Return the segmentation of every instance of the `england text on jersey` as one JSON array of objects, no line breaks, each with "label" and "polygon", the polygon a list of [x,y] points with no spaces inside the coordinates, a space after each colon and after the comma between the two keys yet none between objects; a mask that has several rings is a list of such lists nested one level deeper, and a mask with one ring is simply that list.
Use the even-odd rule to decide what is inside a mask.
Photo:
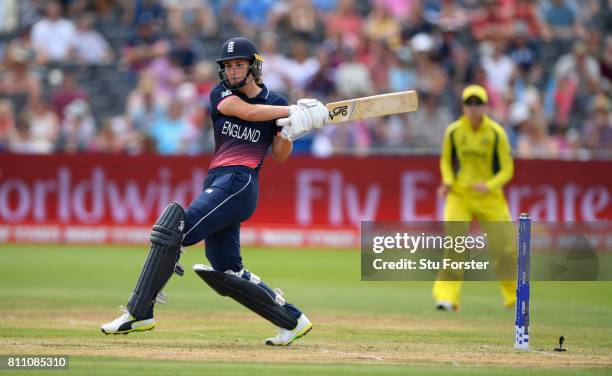
[{"label": "england text on jersey", "polygon": [[261,135],[260,130],[254,129],[249,127],[236,124],[226,120],[223,124],[222,131],[221,133],[236,138],[249,141],[255,143],[260,139]]}]

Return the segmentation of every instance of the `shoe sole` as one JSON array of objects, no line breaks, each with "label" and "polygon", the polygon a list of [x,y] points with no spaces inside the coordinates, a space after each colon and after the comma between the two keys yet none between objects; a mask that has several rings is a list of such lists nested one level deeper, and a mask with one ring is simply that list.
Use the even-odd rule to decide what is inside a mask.
[{"label": "shoe sole", "polygon": [[453,305],[451,309],[448,309],[447,307],[440,305],[436,305],[435,310],[437,311],[454,312],[459,312],[460,308],[457,306]]},{"label": "shoe sole", "polygon": [[149,324],[151,325],[147,325],[133,329],[125,331],[110,333],[105,331],[101,327],[101,332],[107,335],[111,334],[116,335],[121,334],[126,335],[133,332],[140,332],[149,331],[155,328],[156,324]]},{"label": "shoe sole", "polygon": [[304,336],[310,332],[314,326],[311,324],[301,332],[295,336],[292,340],[287,343],[283,344],[274,344],[274,343],[270,341],[266,341],[266,345],[273,346],[288,346],[294,342],[296,340]]}]

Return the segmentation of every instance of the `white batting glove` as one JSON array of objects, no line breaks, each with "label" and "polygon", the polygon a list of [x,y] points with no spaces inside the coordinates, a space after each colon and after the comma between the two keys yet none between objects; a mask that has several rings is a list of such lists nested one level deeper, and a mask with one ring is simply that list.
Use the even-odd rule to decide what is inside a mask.
[{"label": "white batting glove", "polygon": [[311,120],[312,129],[313,128],[321,129],[325,125],[328,117],[328,112],[326,107],[319,101],[315,99],[301,99],[297,101],[297,105],[307,110]]},{"label": "white batting glove", "polygon": [[307,110],[296,105],[289,106],[289,117],[278,119],[275,124],[284,128],[281,131],[281,137],[292,142],[310,131],[312,128],[311,120]]}]

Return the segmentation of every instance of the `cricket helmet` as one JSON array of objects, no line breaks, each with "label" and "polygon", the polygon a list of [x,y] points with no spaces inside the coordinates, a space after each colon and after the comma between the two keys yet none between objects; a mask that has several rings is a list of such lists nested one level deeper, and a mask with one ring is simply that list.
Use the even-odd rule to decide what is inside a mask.
[{"label": "cricket helmet", "polygon": [[[253,42],[243,37],[236,37],[228,40],[222,45],[219,57],[216,61],[219,66],[218,74],[223,85],[232,90],[240,89],[246,85],[249,73],[252,76],[257,85],[261,85],[262,66],[263,59],[259,54],[257,49]],[[235,60],[237,59],[244,59],[248,60],[250,65],[247,76],[237,84],[231,85],[228,79],[223,62],[230,60]]]}]

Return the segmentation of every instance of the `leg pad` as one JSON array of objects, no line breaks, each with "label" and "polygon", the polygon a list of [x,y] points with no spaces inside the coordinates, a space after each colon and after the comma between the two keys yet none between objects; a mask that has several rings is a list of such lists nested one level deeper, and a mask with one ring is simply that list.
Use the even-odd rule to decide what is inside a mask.
[{"label": "leg pad", "polygon": [[278,327],[290,330],[294,329],[297,325],[297,320],[289,314],[287,310],[276,301],[269,293],[256,283],[232,274],[216,271],[205,265],[194,265],[194,271],[214,290],[221,296],[228,296]]}]

